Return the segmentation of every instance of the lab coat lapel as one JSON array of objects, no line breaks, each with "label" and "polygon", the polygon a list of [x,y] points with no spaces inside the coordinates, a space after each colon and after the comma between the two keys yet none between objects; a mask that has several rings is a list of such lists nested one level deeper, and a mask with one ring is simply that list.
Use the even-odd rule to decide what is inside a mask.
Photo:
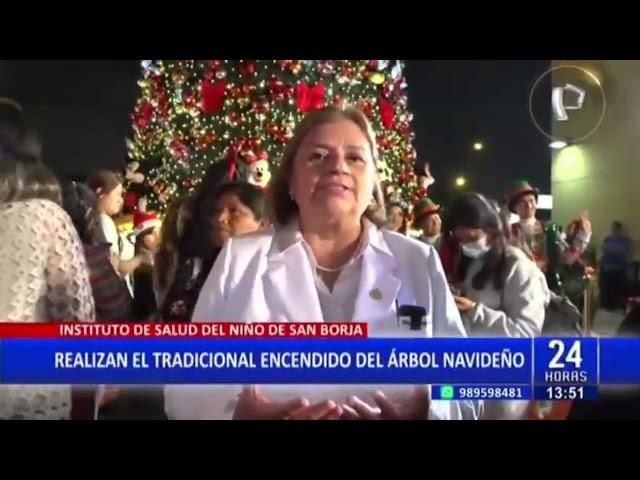
[{"label": "lab coat lapel", "polygon": [[[298,242],[280,251],[277,242],[281,239],[277,238],[268,257],[267,270],[265,274],[267,285],[265,290],[269,295],[268,303],[272,308],[277,306],[287,321],[296,322],[322,322],[323,318],[316,287],[315,281],[308,257],[302,244]],[[278,316],[276,312],[272,311],[274,316]],[[282,321],[276,317],[275,321]]]},{"label": "lab coat lapel", "polygon": [[369,244],[365,250],[362,259],[362,265],[360,285],[354,313],[353,321],[363,321],[374,322],[387,319],[392,320],[395,314],[393,307],[401,286],[401,282],[398,277],[396,262],[381,234],[374,226],[369,229]]}]

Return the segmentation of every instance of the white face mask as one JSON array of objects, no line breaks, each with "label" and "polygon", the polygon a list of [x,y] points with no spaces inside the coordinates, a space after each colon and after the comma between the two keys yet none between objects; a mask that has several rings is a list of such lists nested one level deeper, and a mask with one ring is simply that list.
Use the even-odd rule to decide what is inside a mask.
[{"label": "white face mask", "polygon": [[480,258],[489,251],[491,247],[487,245],[487,241],[486,237],[482,237],[481,239],[475,242],[471,242],[460,245],[465,256],[474,259]]}]

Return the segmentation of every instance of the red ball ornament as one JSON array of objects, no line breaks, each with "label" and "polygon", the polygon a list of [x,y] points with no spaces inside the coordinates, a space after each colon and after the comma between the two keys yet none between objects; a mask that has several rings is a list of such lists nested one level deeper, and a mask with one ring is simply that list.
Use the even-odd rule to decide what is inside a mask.
[{"label": "red ball ornament", "polygon": [[155,90],[159,90],[163,88],[163,81],[160,75],[159,75],[154,74],[149,77],[149,80]]},{"label": "red ball ornament", "polygon": [[376,60],[369,60],[367,66],[370,70],[377,71],[378,67],[378,61]]},{"label": "red ball ornament", "polygon": [[381,137],[383,136],[379,137],[378,138],[378,142],[377,140],[378,145],[381,149],[386,150],[389,148],[390,144],[390,142],[388,138],[386,137]]},{"label": "red ball ornament", "polygon": [[213,144],[217,141],[217,135],[211,132],[209,132],[203,136],[203,139],[207,146],[208,145],[209,146]]},{"label": "red ball ornament", "polygon": [[188,147],[177,137],[170,142],[169,147],[169,151],[172,156],[178,161],[182,163],[186,163],[190,155],[190,151]]},{"label": "red ball ornament", "polygon": [[382,86],[382,95],[384,98],[388,98],[392,95],[394,88],[394,87],[393,83],[389,82],[385,82]]},{"label": "red ball ornament", "polygon": [[284,93],[287,98],[290,98],[294,96],[295,91],[295,87],[292,85],[286,85],[284,89]]},{"label": "red ball ornament", "polygon": [[256,69],[255,64],[251,63],[248,63],[245,69],[247,74],[249,75],[253,75],[256,73]]},{"label": "red ball ornament", "polygon": [[127,191],[123,196],[123,204],[126,209],[131,210],[135,208],[138,204],[139,199],[139,195],[136,193],[132,191]]},{"label": "red ball ornament", "polygon": [[253,150],[257,150],[261,145],[262,141],[258,138],[253,137],[248,139],[245,143],[249,149]]},{"label": "red ball ornament", "polygon": [[269,80],[269,86],[271,90],[278,90],[282,88],[284,84],[283,84],[282,80],[281,80],[274,77]]},{"label": "red ball ornament", "polygon": [[271,123],[267,124],[266,129],[267,134],[273,136],[277,135],[279,130],[279,126],[275,123],[273,122],[269,122]]},{"label": "red ball ornament", "polygon": [[190,109],[196,106],[196,101],[195,97],[196,96],[191,93],[184,96],[184,106]]}]

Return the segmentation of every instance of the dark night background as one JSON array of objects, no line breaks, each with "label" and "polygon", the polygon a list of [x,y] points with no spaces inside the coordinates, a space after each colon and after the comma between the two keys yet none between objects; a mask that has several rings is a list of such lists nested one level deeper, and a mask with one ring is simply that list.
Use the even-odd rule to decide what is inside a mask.
[{"label": "dark night background", "polygon": [[[453,190],[454,179],[462,174],[470,181],[467,187],[500,198],[513,180],[526,178],[547,194],[550,190],[550,153],[547,139],[536,130],[529,116],[528,105],[529,90],[539,75],[549,68],[549,61],[482,61],[406,61],[406,70],[410,107],[414,114],[414,126],[419,157],[431,163],[436,181],[431,195],[444,203]],[[0,61],[0,96],[12,97],[21,103],[43,137],[46,159],[60,175],[86,175],[98,168],[118,168],[123,164],[126,150],[124,138],[131,133],[129,116],[138,93],[137,81],[140,76],[139,61],[129,60],[115,61],[109,60],[29,61]],[[480,152],[473,151],[472,144],[480,140],[486,148]]]}]

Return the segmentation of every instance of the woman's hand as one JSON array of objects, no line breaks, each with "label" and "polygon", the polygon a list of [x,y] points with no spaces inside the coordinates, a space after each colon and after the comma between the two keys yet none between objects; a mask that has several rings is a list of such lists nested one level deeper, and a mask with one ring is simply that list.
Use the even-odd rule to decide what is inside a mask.
[{"label": "woman's hand", "polygon": [[471,310],[476,307],[476,303],[471,300],[465,297],[461,296],[454,296],[454,300],[459,311],[463,313]]},{"label": "woman's hand", "polygon": [[344,412],[341,419],[356,420],[425,420],[428,418],[429,406],[429,397],[427,387],[417,387],[412,395],[409,399],[399,404],[392,403],[381,391],[374,392],[373,397],[377,407],[373,407],[355,396],[349,397],[347,404],[342,406]]},{"label": "woman's hand", "polygon": [[119,256],[115,253],[113,252],[109,252],[111,264],[115,272],[119,275],[120,275],[120,273],[118,269],[120,261],[120,260]]},{"label": "woman's hand", "polygon": [[146,249],[142,248],[140,252],[141,264],[149,266],[153,266],[154,264],[154,254],[150,251]]},{"label": "woman's hand", "polygon": [[291,420],[335,420],[340,419],[343,413],[343,408],[331,400],[327,400],[313,405],[306,405],[294,411],[284,419]]},{"label": "woman's hand", "polygon": [[326,401],[311,405],[307,399],[299,398],[285,402],[274,402],[270,400],[263,394],[261,390],[255,387],[249,387],[244,389],[239,398],[233,416],[233,420],[307,420],[338,419],[342,414],[342,408],[332,401]]}]

